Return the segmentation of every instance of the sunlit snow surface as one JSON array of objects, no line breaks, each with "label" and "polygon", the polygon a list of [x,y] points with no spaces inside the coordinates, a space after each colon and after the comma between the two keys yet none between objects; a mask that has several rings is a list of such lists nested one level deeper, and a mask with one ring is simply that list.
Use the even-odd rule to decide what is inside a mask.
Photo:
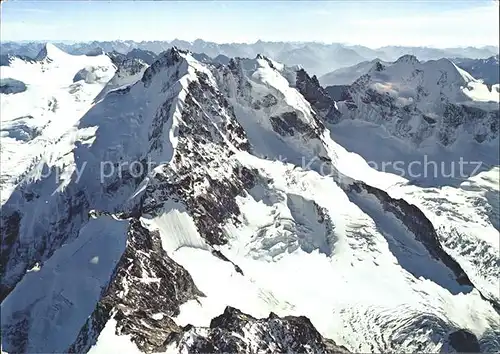
[{"label": "sunlit snow surface", "polygon": [[[422,276],[417,279],[405,269],[391,251],[388,239],[381,234],[379,225],[346,197],[345,193],[328,177],[278,162],[270,162],[243,153],[235,156],[246,166],[258,168],[274,182],[268,190],[254,189],[247,198],[239,198],[238,203],[243,214],[243,226],[227,225],[226,230],[231,242],[220,249],[228,258],[242,268],[244,276],[236,272],[231,264],[219,260],[197,244],[200,236],[185,231],[178,234],[184,241],[189,233],[192,237],[187,246],[168,250],[174,259],[184,266],[207,297],[183,305],[177,323],[208,326],[211,318],[221,313],[227,304],[257,316],[265,316],[270,311],[280,314],[307,314],[322,334],[356,351],[382,350],[391,341],[400,343],[400,351],[440,351],[443,340],[429,341],[430,330],[443,336],[454,328],[467,328],[480,337],[499,326],[498,315],[475,291],[468,293],[467,289],[445,289],[439,274],[440,270],[418,245],[405,256],[414,261],[413,269],[420,269]],[[427,202],[426,214],[436,213],[440,215],[432,218],[447,250],[469,270],[476,264],[480,270],[473,271],[471,276],[481,289],[495,296],[497,269],[498,237],[494,237],[496,230],[490,221],[483,219],[481,228],[476,227],[482,207],[473,201],[482,198],[481,192],[459,189],[433,190],[437,195]],[[371,170],[362,157],[349,152],[326,137],[324,143],[337,167],[347,175],[387,190],[396,197],[404,197],[416,205],[430,193],[430,189],[408,186],[405,178]],[[250,139],[262,155],[277,157],[282,154],[290,160],[295,160],[283,140],[271,138],[258,113],[251,115],[248,108],[240,106],[236,112]],[[477,253],[472,254],[468,246],[458,245],[459,239],[441,228],[455,224],[473,244],[488,240]],[[329,233],[319,227],[312,201],[327,209],[333,229]],[[463,229],[445,213],[447,203],[454,203],[447,195],[452,193],[466,211],[453,211],[458,221],[469,228]],[[404,228],[388,225],[389,232],[395,239],[400,238]],[[164,238],[171,238],[173,223],[167,228],[158,227]],[[253,84],[255,78],[266,77],[260,74],[251,76],[253,86],[259,96],[263,87]],[[294,102],[294,98],[284,93],[285,99]],[[266,87],[278,87],[278,83],[272,82]],[[489,186],[494,191],[494,180]],[[293,105],[300,108],[301,101]]]},{"label": "sunlit snow surface", "polygon": [[24,92],[12,94],[1,94],[1,167],[1,203],[3,204],[22,177],[33,167],[42,161],[46,161],[48,165],[71,163],[61,161],[61,152],[65,153],[71,150],[73,144],[78,138],[76,126],[83,115],[91,106],[95,98],[115,73],[115,68],[107,55],[91,56],[74,56],[63,52],[49,43],[44,58],[38,61],[29,62],[14,57],[9,66],[0,66],[0,76],[2,80],[9,78],[23,82],[27,88]]},{"label": "sunlit snow surface", "polygon": [[[129,96],[109,95],[103,98],[104,102],[78,121],[114,74],[114,69],[108,57],[72,57],[49,46],[50,61],[33,63],[15,61],[1,73],[27,84],[26,92],[2,96],[2,202],[33,164],[45,159],[52,165],[71,151],[76,140],[85,141],[96,158],[125,159],[137,156],[144,147],[154,111],[168,96],[176,98],[163,134],[165,150],[159,158],[169,161],[177,144],[176,128],[189,83],[196,78],[196,70],[206,73],[211,84],[225,90],[237,118],[255,149],[252,154],[235,149],[232,158],[248,168],[255,168],[267,183],[258,183],[247,195],[235,198],[241,212],[239,225],[228,221],[223,227],[229,243],[217,249],[244,271],[238,274],[233,265],[214,256],[181,203],[168,202],[160,216],[140,218],[147,228],[160,231],[163,249],[192,275],[195,285],[207,296],[183,304],[175,321],[180,325],[206,326],[229,305],[257,317],[266,317],[271,310],[279,315],[306,315],[322,334],[353,351],[366,352],[394,349],[401,352],[436,352],[442,349],[444,337],[452,330],[464,327],[483,339],[482,349],[500,350],[500,343],[492,332],[500,326],[497,312],[475,289],[457,284],[450,270],[430,257],[425,249],[399,221],[386,213],[378,201],[365,193],[352,198],[332,177],[301,168],[301,157],[328,156],[349,183],[350,178],[362,180],[420,207],[436,228],[443,246],[463,267],[479,290],[498,300],[498,198],[499,168],[493,166],[479,175],[452,186],[423,187],[395,174],[376,171],[367,164],[367,157],[336,139],[337,132],[327,130],[320,138],[306,141],[296,136],[283,138],[275,134],[267,118],[272,115],[295,111],[302,122],[311,123],[313,119],[309,103],[293,88],[294,71],[261,58],[248,60],[241,75],[250,84],[249,95],[258,99],[270,93],[278,97],[278,104],[267,111],[257,111],[235,94],[235,84],[229,79],[215,76],[189,55],[177,67],[162,71],[147,90],[142,84],[132,86]],[[123,245],[125,223],[107,217],[86,223],[77,239],[62,247],[38,270],[30,271],[2,304],[2,319],[33,302],[42,325],[29,339],[33,348],[45,348],[46,330],[72,337],[97,299],[98,289],[106,283],[100,271],[112,267]],[[133,352],[137,349],[127,336],[116,336],[114,320],[109,320],[92,350],[93,354],[114,351]],[[82,271],[89,285],[85,294],[72,293],[71,276]],[[64,312],[72,319],[56,318],[50,307],[51,301],[66,306]],[[161,91],[176,69],[185,75],[165,92]],[[93,75],[83,75],[88,79],[73,83],[74,76],[82,69],[92,67]],[[31,293],[22,288],[34,277],[36,285],[44,279],[52,285],[42,284]],[[115,254],[101,255],[97,241],[100,237]],[[66,340],[53,339],[51,350],[65,350]],[[57,99],[57,108],[53,113],[46,102]],[[31,120],[41,134],[32,137]],[[78,301],[78,306],[69,306],[65,299]],[[135,193],[140,194],[147,184],[146,179]],[[48,298],[46,292],[54,291],[55,300]],[[20,116],[24,125],[14,123]],[[100,128],[100,135],[95,135],[95,126]],[[85,267],[77,268],[83,258]],[[72,128],[80,122],[81,130]]]},{"label": "sunlit snow surface", "polygon": [[[238,201],[243,214],[244,227],[226,226],[232,240],[229,246],[222,247],[223,253],[242,268],[244,276],[236,272],[232,265],[211,256],[209,252],[197,247],[181,247],[172,253],[173,258],[186,268],[207,297],[186,303],[177,319],[178,323],[208,326],[211,318],[221,313],[227,304],[262,318],[270,311],[281,314],[306,314],[322,334],[357,351],[371,351],[384,347],[384,341],[399,339],[405,351],[439,351],[442,344],[429,342],[429,334],[425,330],[419,335],[408,329],[421,327],[430,320],[434,331],[446,333],[452,328],[468,328],[479,336],[498,325],[498,314],[474,291],[468,294],[452,293],[431,280],[438,268],[433,269],[431,260],[413,252],[426,252],[416,249],[408,253],[407,257],[414,257],[423,274],[429,269],[430,273],[418,279],[406,271],[394,256],[386,239],[380,232],[375,222],[346,197],[342,190],[329,180],[313,172],[299,171],[281,163],[265,161],[246,155],[239,156],[250,165],[265,170],[274,181],[272,191],[255,190],[253,195]],[[314,230],[313,225],[318,225],[314,209],[310,203],[311,199],[327,209],[334,227],[331,234]],[[496,278],[490,276],[484,283],[494,292]],[[169,233],[168,229],[160,229],[163,235]],[[494,265],[488,264],[490,271],[495,271]],[[465,255],[463,261],[473,261]],[[302,236],[299,229],[307,229]],[[478,237],[472,232],[468,237]]]}]

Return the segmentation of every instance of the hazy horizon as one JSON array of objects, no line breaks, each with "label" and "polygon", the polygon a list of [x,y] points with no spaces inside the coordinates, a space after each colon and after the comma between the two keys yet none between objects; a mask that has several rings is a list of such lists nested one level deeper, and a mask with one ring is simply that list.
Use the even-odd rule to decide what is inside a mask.
[{"label": "hazy horizon", "polygon": [[500,45],[492,45],[472,46],[468,45],[443,47],[426,45],[417,46],[405,45],[388,45],[380,47],[374,47],[358,44],[335,42],[328,43],[317,41],[276,41],[258,40],[250,42],[220,42],[202,39],[201,37],[194,40],[187,40],[180,38],[173,38],[175,39],[151,40],[116,39],[102,40],[68,40],[64,39],[44,40],[31,39],[17,40],[2,40],[3,43],[45,43],[60,44],[58,43],[67,44],[87,43],[98,42],[133,42],[137,43],[146,42],[166,42],[170,43],[176,41],[180,41],[187,42],[192,44],[196,41],[202,41],[206,43],[214,43],[220,45],[254,45],[260,42],[265,43],[279,43],[302,44],[333,45],[342,45],[350,47],[365,47],[373,50],[382,49],[386,47],[409,47],[407,48],[416,47],[414,48],[423,47],[433,49],[478,48],[478,49],[491,47],[500,48]]},{"label": "hazy horizon", "polygon": [[[498,46],[499,36],[498,1],[487,0],[467,1],[342,1],[274,1],[270,2],[248,1],[155,1],[18,1],[2,2],[1,41],[78,42],[123,40],[144,41],[171,41],[177,38],[192,42],[203,34],[203,40],[218,43],[254,43],[259,40],[270,42],[313,42],[327,44],[338,43],[348,45],[359,45],[374,49],[386,46],[401,46],[441,48]],[[63,32],[65,39],[60,39]]]}]

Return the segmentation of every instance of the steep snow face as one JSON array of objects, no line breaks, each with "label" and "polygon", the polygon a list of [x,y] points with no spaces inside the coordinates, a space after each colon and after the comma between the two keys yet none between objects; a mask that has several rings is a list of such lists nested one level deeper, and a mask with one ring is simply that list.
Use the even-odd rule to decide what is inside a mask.
[{"label": "steep snow face", "polygon": [[415,57],[407,55],[390,64],[376,62],[371,69],[352,84],[344,101],[337,104],[346,119],[359,119],[383,126],[391,134],[418,146],[436,141],[445,146],[453,145],[463,134],[480,143],[497,139],[498,131],[498,108],[499,96],[495,89],[489,88],[447,59],[443,59],[421,63]]},{"label": "steep snow face", "polygon": [[[176,118],[169,119],[177,104],[181,108],[183,91],[188,79],[188,63],[170,56],[165,58],[154,67],[163,74],[121,91],[113,91],[107,95],[78,121],[73,122],[72,130],[60,132],[63,136],[53,137],[55,144],[39,150],[37,154],[43,152],[42,158],[19,183],[2,208],[2,223],[3,237],[9,239],[9,243],[2,243],[3,248],[1,263],[4,270],[2,287],[4,297],[27,269],[37,261],[44,261],[61,245],[77,236],[79,228],[88,218],[87,213],[91,208],[106,211],[124,210],[123,203],[131,197],[137,185],[144,176],[134,174],[129,165],[119,165],[119,161],[141,161],[150,151],[150,158],[156,161],[168,161],[172,158],[175,145],[175,127],[163,134],[163,124],[172,127]],[[170,96],[163,96],[161,90],[164,85],[170,88]],[[110,174],[111,164],[116,163],[118,167]],[[47,132],[56,135],[57,129]],[[130,90],[131,94],[123,95]]]},{"label": "steep snow face", "polygon": [[[228,65],[201,63],[185,52],[172,48],[151,64],[137,82],[109,92],[78,121],[73,148],[58,151],[61,180],[54,182],[55,162],[48,178],[41,175],[42,165],[21,182],[2,208],[2,312],[3,349],[19,352],[27,347],[46,352],[105,352],[116,343],[129,352],[225,351],[345,351],[340,345],[355,351],[439,351],[448,346],[460,352],[464,349],[451,339],[463,333],[483,351],[500,349],[496,329],[499,324],[490,276],[471,276],[447,253],[430,216],[384,190],[407,180],[371,169],[363,158],[335,143],[322,122],[337,115],[336,106],[328,101],[328,95],[302,69],[286,67],[260,55],[253,59],[232,59]],[[69,283],[66,271],[51,271],[71,264],[70,270],[90,258],[81,271],[89,281]],[[95,280],[92,271],[100,251],[108,254]],[[51,303],[75,316],[53,319]],[[53,340],[47,341],[39,324],[43,322],[50,329]],[[112,244],[102,236],[111,233],[120,240]],[[140,173],[128,167],[133,161],[143,167]],[[105,178],[101,162],[109,162]],[[47,280],[39,283],[35,269]],[[103,246],[96,252],[94,241]],[[70,304],[56,294],[69,297]],[[152,161],[152,170],[144,169]]]},{"label": "steep snow face", "polygon": [[[5,82],[10,86],[21,87],[25,89],[0,93],[2,102],[1,108],[2,124],[0,137],[2,146],[1,157],[1,201],[3,205],[16,186],[36,164],[46,162],[51,165],[50,161],[58,158],[61,151],[65,153],[73,145],[76,123],[91,106],[94,99],[116,72],[110,59],[104,55],[92,56],[75,56],[64,53],[53,45],[47,44],[35,61],[27,61],[17,58],[12,59],[9,66],[1,66],[2,87]],[[15,81],[16,85],[9,84]]]},{"label": "steep snow face", "polygon": [[[78,333],[107,286],[110,277],[125,249],[127,237],[127,221],[117,221],[107,216],[96,220],[90,220],[80,231],[78,238],[58,249],[48,261],[43,263],[42,267],[29,272],[17,286],[14,291],[1,305],[3,349],[8,352],[62,352],[66,350]],[[20,332],[27,341],[21,345],[7,338],[19,338]],[[75,287],[75,276],[79,284]]]}]

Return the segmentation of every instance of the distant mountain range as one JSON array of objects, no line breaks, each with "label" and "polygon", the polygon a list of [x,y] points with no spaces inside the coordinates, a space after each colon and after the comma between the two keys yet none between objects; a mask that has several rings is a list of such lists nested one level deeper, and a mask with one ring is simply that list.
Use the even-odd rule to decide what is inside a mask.
[{"label": "distant mountain range", "polygon": [[[346,45],[338,43],[326,44],[311,42],[272,42],[258,41],[252,44],[242,43],[226,43],[222,44],[204,41],[199,39],[191,42],[176,39],[172,41],[99,41],[72,43],[53,43],[63,50],[71,54],[91,54],[114,51],[125,54],[138,49],[158,54],[174,46],[195,53],[203,53],[211,57],[222,55],[228,57],[255,57],[258,53],[267,56],[288,65],[300,65],[310,73],[317,75],[323,75],[336,69],[353,65],[363,61],[368,61],[378,58],[383,61],[394,61],[403,55],[408,54],[416,56],[420,60],[429,60],[443,58],[487,58],[498,54],[498,47],[490,46],[478,48],[473,47],[459,48],[443,48],[388,46],[376,49],[355,45]],[[43,46],[44,42],[3,42],[0,47],[2,55],[0,61],[4,66],[8,55],[23,56],[33,58],[39,53]]]}]

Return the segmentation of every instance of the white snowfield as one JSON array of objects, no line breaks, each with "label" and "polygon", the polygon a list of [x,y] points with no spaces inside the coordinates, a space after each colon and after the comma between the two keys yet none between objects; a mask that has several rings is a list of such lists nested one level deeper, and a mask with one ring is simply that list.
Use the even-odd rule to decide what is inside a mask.
[{"label": "white snowfield", "polygon": [[[497,315],[490,306],[482,301],[477,292],[465,294],[455,293],[466,289],[454,288],[446,289],[446,283],[453,277],[431,260],[421,245],[413,241],[403,226],[396,221],[381,232],[378,224],[353,203],[336,184],[312,171],[307,172],[282,163],[265,161],[243,154],[240,158],[251,166],[264,170],[274,182],[269,190],[252,190],[249,197],[238,200],[243,214],[244,226],[227,225],[227,231],[231,239],[230,245],[221,248],[224,254],[243,269],[245,276],[236,273],[230,265],[210,256],[206,250],[191,247],[179,248],[172,256],[188,270],[207,297],[201,300],[201,306],[195,301],[187,303],[178,319],[183,324],[208,325],[211,318],[220,313],[227,304],[261,317],[272,311],[280,314],[307,314],[320,332],[353,350],[364,352],[373,350],[372,345],[395,333],[398,324],[391,324],[395,320],[404,323],[408,321],[431,320],[433,315],[481,334],[497,321]],[[423,332],[420,337],[413,334],[404,336],[405,351],[420,350],[427,352],[439,351],[441,343],[431,343]],[[403,255],[422,276],[416,279],[401,265],[402,259],[395,258],[390,248],[400,241],[412,246]],[[316,202],[330,218],[328,230],[318,223],[317,209],[311,202]],[[374,200],[372,208],[381,208]],[[380,323],[373,323],[376,317]]]},{"label": "white snowfield", "polygon": [[[143,215],[140,220],[147,229],[158,231],[166,253],[189,272],[196,285],[206,296],[184,303],[174,321],[179,325],[209,326],[211,319],[221,314],[228,305],[258,318],[269,314],[307,316],[322,335],[355,352],[439,352],[447,348],[446,336],[455,329],[467,329],[479,338],[482,351],[500,351],[499,315],[479,291],[498,301],[499,253],[498,226],[498,165],[454,187],[419,187],[405,178],[371,168],[364,157],[343,148],[328,129],[310,139],[298,133],[284,137],[275,132],[269,118],[293,111],[304,126],[317,128],[311,106],[295,88],[294,70],[262,57],[241,60],[242,71],[229,74],[195,60],[190,54],[182,53],[180,62],[158,69],[148,84],[137,80],[126,93],[109,92],[92,108],[93,100],[116,72],[108,57],[69,56],[48,44],[46,60],[32,64],[16,60],[1,73],[27,84],[26,92],[2,95],[2,202],[35,165],[62,166],[69,177],[74,171],[77,158],[88,158],[91,173],[80,182],[90,196],[91,207],[115,210],[143,194],[155,174],[146,177],[135,191],[122,190],[112,202],[100,195],[98,161],[125,161],[149,156],[172,166],[190,82],[198,82],[201,71],[215,91],[225,95],[252,148],[248,153],[226,141],[233,153],[227,162],[257,170],[262,180],[235,201],[241,213],[237,223],[228,220],[221,226],[228,243],[222,246],[209,246],[183,203],[169,200],[157,216]],[[60,248],[39,268],[27,273],[1,305],[3,323],[14,323],[16,313],[27,313],[30,320],[27,349],[40,352],[62,352],[71,344],[97,302],[125,245],[127,223],[107,216],[89,220],[81,229],[78,237]],[[445,250],[462,266],[476,288],[458,284],[451,269],[432,256],[415,235],[373,195],[347,191],[354,178],[417,205],[432,223]],[[116,319],[110,319],[90,352],[94,354],[113,351],[140,352],[130,337],[115,334]],[[460,100],[473,96],[467,90],[477,84],[469,74],[460,71],[460,77],[451,78],[450,96]],[[159,137],[163,149],[151,151],[151,127],[168,99],[173,103]],[[319,162],[305,169],[301,162],[319,156],[330,159],[334,169],[344,177],[339,180],[321,170]],[[26,141],[18,136],[27,129],[15,125],[16,119],[24,116],[41,134]],[[229,118],[215,114],[198,102],[204,111],[203,123],[219,127]],[[276,103],[265,108],[252,105],[269,95],[276,97]],[[232,264],[213,255],[214,248],[243,270],[241,275]],[[406,87],[376,86],[381,90],[404,92]],[[431,71],[418,80],[436,80],[440,73]],[[56,99],[58,108],[51,112],[46,101]],[[205,193],[204,185],[193,187],[194,195]],[[210,176],[223,179],[223,172],[215,169]],[[393,64],[398,75],[407,75],[397,64]],[[40,192],[48,201],[53,190]],[[64,191],[71,177],[57,187]],[[178,352],[173,342],[166,353]],[[2,349],[13,344],[2,338]],[[83,79],[73,83],[76,73]]]},{"label": "white snowfield", "polygon": [[17,184],[35,166],[45,162],[49,165],[65,164],[61,161],[55,162],[62,158],[61,152],[65,153],[71,150],[73,144],[77,139],[77,126],[80,119],[92,105],[94,99],[113,76],[116,69],[107,55],[91,56],[80,56],[70,55],[47,43],[45,51],[38,61],[27,62],[15,57],[9,66],[0,66],[0,76],[2,80],[11,79],[23,82],[27,90],[14,94],[1,94],[1,106],[0,110],[2,122],[0,135],[1,149],[1,203],[4,204]]}]

